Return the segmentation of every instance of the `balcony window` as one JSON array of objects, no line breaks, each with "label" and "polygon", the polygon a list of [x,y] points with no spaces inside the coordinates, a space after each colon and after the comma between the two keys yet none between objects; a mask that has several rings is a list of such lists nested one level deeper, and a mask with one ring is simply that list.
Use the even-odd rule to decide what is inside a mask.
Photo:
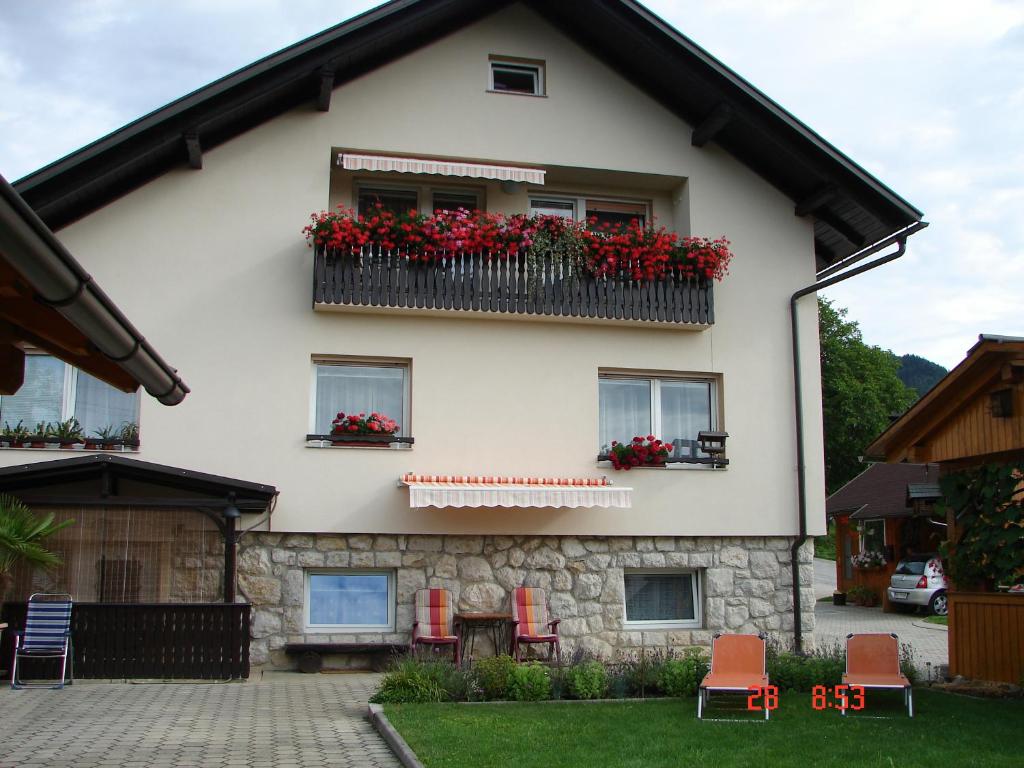
[{"label": "balcony window", "polygon": [[346,414],[371,413],[375,412],[395,420],[399,426],[398,435],[409,435],[408,414],[408,363],[388,363],[336,361],[319,360],[313,363],[313,411],[311,415],[311,434],[326,435],[331,432],[332,422],[340,411]]},{"label": "balcony window", "polygon": [[540,62],[531,62],[519,60],[505,60],[493,58],[490,62],[490,78],[489,89],[496,92],[532,95],[544,95],[544,64]]},{"label": "balcony window", "polygon": [[470,211],[480,209],[480,196],[474,191],[462,191],[434,190],[431,195],[432,199],[432,205],[431,212],[442,210],[454,211],[462,208]]},{"label": "balcony window", "polygon": [[17,393],[0,397],[0,425],[8,424],[13,428],[20,420],[26,428],[33,430],[38,423],[55,423],[73,418],[78,420],[86,436],[92,436],[97,430],[112,427],[119,431],[124,425],[138,422],[139,404],[138,393],[126,393],[49,355],[31,354],[26,356],[24,383]]},{"label": "balcony window", "polygon": [[646,203],[640,202],[578,197],[537,197],[530,199],[530,216],[547,215],[583,220],[596,229],[605,224],[613,226],[630,224],[635,219],[641,226],[645,226],[649,216],[649,207]]},{"label": "balcony window", "polygon": [[417,189],[410,189],[379,187],[367,187],[359,187],[357,195],[357,207],[359,215],[364,215],[374,208],[379,207],[396,214],[401,214],[418,209],[418,202],[419,198]]},{"label": "balcony window", "polygon": [[339,570],[335,571],[314,571],[306,573],[305,607],[305,624],[309,630],[376,631],[390,631],[394,628],[395,578],[393,571],[366,571]]},{"label": "balcony window", "polygon": [[691,571],[658,570],[627,570],[624,574],[626,626],[639,627],[680,627],[697,628],[701,627],[700,594],[698,573]]},{"label": "balcony window", "polygon": [[599,377],[599,447],[601,455],[610,452],[612,441],[627,442],[638,436],[652,434],[673,446],[669,459],[702,458],[707,456],[698,448],[697,439],[699,431],[716,430],[718,421],[717,406],[717,385],[713,379],[697,379],[604,375]]}]

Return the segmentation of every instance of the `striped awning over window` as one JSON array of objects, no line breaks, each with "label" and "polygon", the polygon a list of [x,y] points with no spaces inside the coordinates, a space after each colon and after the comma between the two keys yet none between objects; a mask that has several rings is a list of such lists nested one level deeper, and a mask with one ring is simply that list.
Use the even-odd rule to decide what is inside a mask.
[{"label": "striped awning over window", "polygon": [[540,169],[511,166],[493,165],[445,161],[408,157],[385,156],[345,153],[339,153],[338,164],[346,170],[408,173],[415,174],[426,174],[529,183],[543,186],[546,172]]},{"label": "striped awning over window", "polygon": [[405,474],[399,484],[409,487],[409,503],[411,508],[438,507],[549,507],[554,508],[607,507],[630,508],[632,488],[616,487],[606,478],[558,478],[427,475]]}]

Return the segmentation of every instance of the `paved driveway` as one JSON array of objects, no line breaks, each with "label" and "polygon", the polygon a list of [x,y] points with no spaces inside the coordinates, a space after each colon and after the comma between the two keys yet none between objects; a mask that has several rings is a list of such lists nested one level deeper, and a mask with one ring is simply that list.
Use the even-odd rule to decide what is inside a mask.
[{"label": "paved driveway", "polygon": [[80,681],[62,691],[0,689],[0,767],[92,768],[97,766],[219,768],[326,768],[330,766],[379,768],[397,768],[398,762],[364,717],[367,699],[380,676],[372,674],[303,675],[296,673],[269,673],[260,680],[223,684],[135,684]]},{"label": "paved driveway", "polygon": [[908,643],[914,650],[916,665],[923,674],[927,676],[931,664],[931,675],[934,680],[938,673],[936,666],[948,664],[948,634],[945,628],[926,624],[922,621],[923,616],[912,614],[883,613],[880,607],[868,608],[857,606],[834,606],[830,603],[818,602],[815,609],[815,638],[817,643],[845,643],[847,634],[861,632],[895,632],[902,643]]}]

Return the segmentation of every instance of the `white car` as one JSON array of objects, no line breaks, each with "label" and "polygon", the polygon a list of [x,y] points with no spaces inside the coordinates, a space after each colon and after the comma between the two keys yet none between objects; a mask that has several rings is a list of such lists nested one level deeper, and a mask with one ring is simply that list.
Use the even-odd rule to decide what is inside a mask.
[{"label": "white car", "polygon": [[936,554],[909,555],[899,562],[892,576],[888,590],[888,598],[893,604],[915,607],[925,607],[929,613],[944,616],[948,614],[947,591],[948,585],[940,558]]}]

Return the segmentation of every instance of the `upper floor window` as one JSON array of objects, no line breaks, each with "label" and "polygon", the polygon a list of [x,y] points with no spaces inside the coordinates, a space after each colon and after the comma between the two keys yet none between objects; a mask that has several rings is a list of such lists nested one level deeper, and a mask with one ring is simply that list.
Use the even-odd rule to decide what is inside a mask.
[{"label": "upper floor window", "polygon": [[408,435],[409,367],[405,362],[342,361],[320,360],[313,363],[313,406],[311,416],[311,434],[326,435],[331,433],[332,424],[339,412],[352,415],[377,413],[398,422],[397,436]]},{"label": "upper floor window", "polygon": [[707,456],[698,447],[698,432],[713,431],[718,428],[717,383],[714,379],[698,379],[636,376],[630,375],[600,375],[599,380],[599,431],[600,451],[603,455],[610,451],[612,441],[627,442],[638,436],[645,437],[650,434],[674,446],[669,458],[698,458]]},{"label": "upper floor window", "polygon": [[589,222],[588,225],[596,229],[606,224],[611,225],[628,224],[635,219],[641,227],[646,226],[649,216],[647,203],[628,201],[580,197],[559,197],[530,197],[530,216],[550,215]]},{"label": "upper floor window", "polygon": [[25,359],[24,383],[17,393],[0,397],[0,425],[16,426],[20,422],[31,431],[40,423],[54,424],[73,418],[78,420],[86,436],[93,436],[98,430],[109,429],[118,432],[128,425],[138,424],[139,398],[138,393],[125,393],[98,379],[65,363],[59,359],[45,354],[28,354]]},{"label": "upper floor window", "polygon": [[491,57],[490,62],[490,73],[489,90],[497,92],[544,96],[545,91],[544,62],[522,59]]},{"label": "upper floor window", "polygon": [[413,210],[428,214],[440,209],[447,210],[456,210],[460,208],[471,210],[482,208],[481,195],[477,190],[455,187],[447,187],[371,185],[360,184],[357,188],[356,196],[358,213],[364,215],[377,206],[396,214],[403,214]]}]

